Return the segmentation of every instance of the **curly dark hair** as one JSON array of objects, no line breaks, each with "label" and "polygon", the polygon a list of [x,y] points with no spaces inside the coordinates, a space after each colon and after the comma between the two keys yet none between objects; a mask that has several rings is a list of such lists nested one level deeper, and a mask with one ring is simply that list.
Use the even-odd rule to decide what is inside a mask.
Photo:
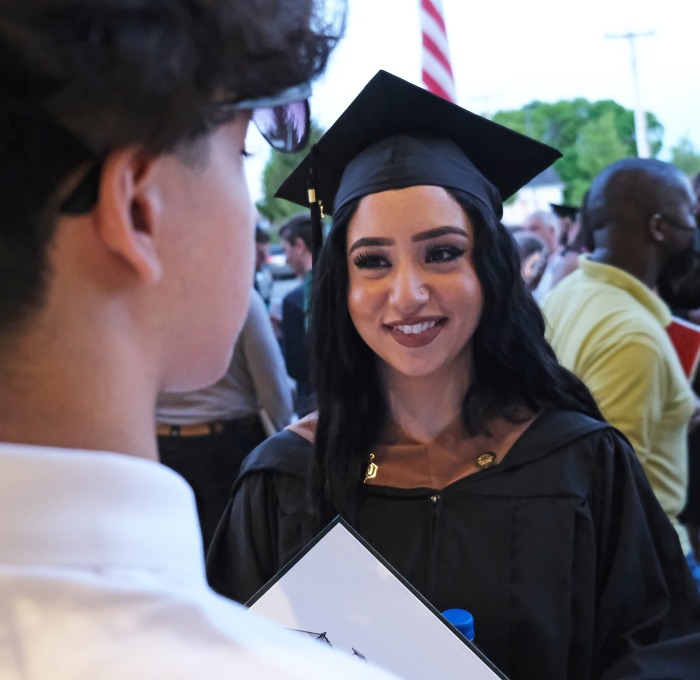
[{"label": "curly dark hair", "polygon": [[345,3],[314,0],[5,0],[0,5],[0,211],[2,218],[0,238],[0,331],[17,321],[40,302],[46,275],[46,247],[53,233],[54,219],[44,214],[50,197],[70,174],[89,159],[98,159],[115,149],[137,144],[157,153],[173,151],[202,136],[217,124],[210,117],[211,102],[219,96],[240,100],[268,95],[313,79],[323,70],[330,52],[344,31]]},{"label": "curly dark hair", "polygon": [[[473,338],[475,379],[462,404],[464,426],[472,433],[488,432],[488,421],[499,415],[516,422],[523,406],[533,412],[549,407],[572,409],[602,420],[602,416],[591,393],[575,375],[560,365],[544,336],[545,322],[538,306],[521,278],[519,257],[512,236],[497,219],[461,192],[448,191],[466,212],[474,226],[473,262],[483,290],[483,312]],[[322,516],[337,511],[352,519],[369,454],[386,420],[388,411],[373,352],[360,337],[351,320],[347,302],[349,278],[346,251],[347,228],[357,206],[356,200],[337,211],[328,239],[314,268],[314,285],[310,327],[312,355],[312,371],[318,398],[319,412],[315,448],[315,468],[312,494]]]}]

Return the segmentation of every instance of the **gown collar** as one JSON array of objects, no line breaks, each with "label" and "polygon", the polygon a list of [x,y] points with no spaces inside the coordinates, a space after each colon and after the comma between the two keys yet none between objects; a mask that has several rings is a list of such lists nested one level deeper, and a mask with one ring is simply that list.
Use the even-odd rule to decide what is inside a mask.
[{"label": "gown collar", "polygon": [[388,423],[373,450],[376,475],[366,483],[399,488],[419,488],[442,489],[460,479],[480,471],[485,461],[485,467],[500,463],[514,444],[534,421],[534,416],[522,423],[513,423],[501,418],[490,424],[490,435],[483,434],[472,436],[466,431],[461,417],[457,417],[430,442],[419,442],[393,423]]}]

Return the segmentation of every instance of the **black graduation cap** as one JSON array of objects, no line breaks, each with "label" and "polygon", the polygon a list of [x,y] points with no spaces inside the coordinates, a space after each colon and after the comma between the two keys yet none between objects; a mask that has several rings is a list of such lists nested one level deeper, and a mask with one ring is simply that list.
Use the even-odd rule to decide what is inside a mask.
[{"label": "black graduation cap", "polygon": [[303,206],[310,205],[308,188],[313,188],[326,213],[331,214],[342,205],[355,198],[381,191],[425,184],[461,190],[469,194],[500,218],[503,202],[562,155],[555,149],[488,120],[387,72],[380,70],[370,81],[281,186],[276,195]]},{"label": "black graduation cap", "polygon": [[576,219],[578,214],[580,211],[579,207],[563,204],[558,204],[550,203],[550,206],[555,215],[560,218],[570,218],[572,221]]}]

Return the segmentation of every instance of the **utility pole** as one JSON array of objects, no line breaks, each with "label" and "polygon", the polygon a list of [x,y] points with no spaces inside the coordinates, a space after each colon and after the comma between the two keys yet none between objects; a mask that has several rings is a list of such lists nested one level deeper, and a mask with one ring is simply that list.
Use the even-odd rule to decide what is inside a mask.
[{"label": "utility pole", "polygon": [[500,96],[500,94],[485,94],[481,95],[475,95],[466,98],[471,101],[479,102],[479,115],[486,118],[491,119],[492,113],[488,104],[491,100],[497,100]]},{"label": "utility pole", "polygon": [[651,157],[648,142],[646,127],[646,116],[641,101],[641,95],[638,74],[635,44],[637,38],[654,36],[655,30],[642,33],[637,33],[629,32],[622,34],[608,34],[604,37],[608,39],[625,39],[629,40],[631,55],[632,70],[635,93],[635,107],[634,111],[635,129],[635,135],[638,157],[645,158]]}]

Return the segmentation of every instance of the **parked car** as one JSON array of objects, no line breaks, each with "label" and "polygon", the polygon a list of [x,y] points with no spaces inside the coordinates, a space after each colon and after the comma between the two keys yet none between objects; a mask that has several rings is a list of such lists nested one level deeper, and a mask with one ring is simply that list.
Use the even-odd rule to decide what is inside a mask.
[{"label": "parked car", "polygon": [[287,279],[295,277],[295,273],[287,263],[283,247],[281,244],[270,244],[269,249],[269,253],[267,259],[267,264],[274,279]]}]

